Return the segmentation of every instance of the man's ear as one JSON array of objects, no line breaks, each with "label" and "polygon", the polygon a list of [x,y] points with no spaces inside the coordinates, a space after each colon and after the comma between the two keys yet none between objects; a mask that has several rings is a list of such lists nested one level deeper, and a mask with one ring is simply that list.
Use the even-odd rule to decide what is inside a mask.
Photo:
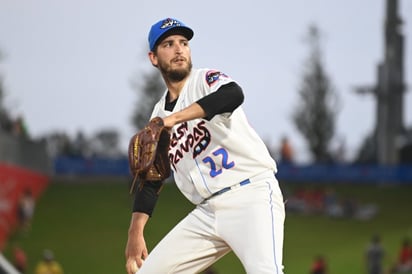
[{"label": "man's ear", "polygon": [[148,54],[149,58],[151,62],[154,67],[158,67],[158,62],[156,54],[152,51],[151,50]]}]

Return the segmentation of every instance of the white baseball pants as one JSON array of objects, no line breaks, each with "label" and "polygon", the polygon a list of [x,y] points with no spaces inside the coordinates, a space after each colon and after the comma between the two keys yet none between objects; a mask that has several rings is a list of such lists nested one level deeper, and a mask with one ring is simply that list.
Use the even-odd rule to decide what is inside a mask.
[{"label": "white baseball pants", "polygon": [[205,269],[227,253],[232,250],[240,260],[247,274],[283,274],[283,268],[282,261],[285,212],[283,198],[278,182],[272,172],[266,172],[251,179],[251,183],[231,190],[206,200],[200,204],[169,232],[150,253],[138,273],[143,274],[164,274],[168,273],[191,274],[198,273]]}]

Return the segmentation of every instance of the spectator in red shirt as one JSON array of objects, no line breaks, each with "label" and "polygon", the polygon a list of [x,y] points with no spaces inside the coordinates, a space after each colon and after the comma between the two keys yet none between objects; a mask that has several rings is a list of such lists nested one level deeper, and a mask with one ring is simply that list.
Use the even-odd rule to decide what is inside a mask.
[{"label": "spectator in red shirt", "polygon": [[407,271],[412,270],[412,246],[410,240],[407,238],[405,238],[402,245],[401,249],[399,253],[399,265],[403,267],[408,269],[409,270]]},{"label": "spectator in red shirt", "polygon": [[326,262],[324,258],[325,257],[318,255],[313,262],[311,267],[310,274],[326,274],[327,272],[327,267]]},{"label": "spectator in red shirt", "polygon": [[408,273],[412,271],[412,245],[409,238],[405,238],[402,243],[401,249],[400,250],[398,254],[398,259],[397,263],[391,273]]},{"label": "spectator in red shirt", "polygon": [[23,274],[26,273],[27,267],[27,258],[26,254],[24,250],[18,246],[15,246],[13,249],[14,261],[14,265],[18,271]]}]

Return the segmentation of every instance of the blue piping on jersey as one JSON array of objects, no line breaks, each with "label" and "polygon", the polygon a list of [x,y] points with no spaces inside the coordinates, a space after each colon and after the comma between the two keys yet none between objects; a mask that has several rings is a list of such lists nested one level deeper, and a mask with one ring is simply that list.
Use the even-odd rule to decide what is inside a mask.
[{"label": "blue piping on jersey", "polygon": [[194,160],[201,176],[203,184],[209,193],[212,194],[212,193],[208,187],[207,183],[204,176],[203,175],[199,167],[198,161],[195,158]]}]

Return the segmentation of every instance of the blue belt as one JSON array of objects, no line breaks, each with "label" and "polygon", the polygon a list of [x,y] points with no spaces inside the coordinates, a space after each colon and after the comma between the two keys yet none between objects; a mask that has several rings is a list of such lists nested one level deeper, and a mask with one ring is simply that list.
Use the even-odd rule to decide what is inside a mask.
[{"label": "blue belt", "polygon": [[210,197],[213,197],[224,193],[235,188],[246,185],[250,183],[250,181],[251,180],[248,179],[244,180],[239,183],[229,187],[226,187],[212,194]]}]

